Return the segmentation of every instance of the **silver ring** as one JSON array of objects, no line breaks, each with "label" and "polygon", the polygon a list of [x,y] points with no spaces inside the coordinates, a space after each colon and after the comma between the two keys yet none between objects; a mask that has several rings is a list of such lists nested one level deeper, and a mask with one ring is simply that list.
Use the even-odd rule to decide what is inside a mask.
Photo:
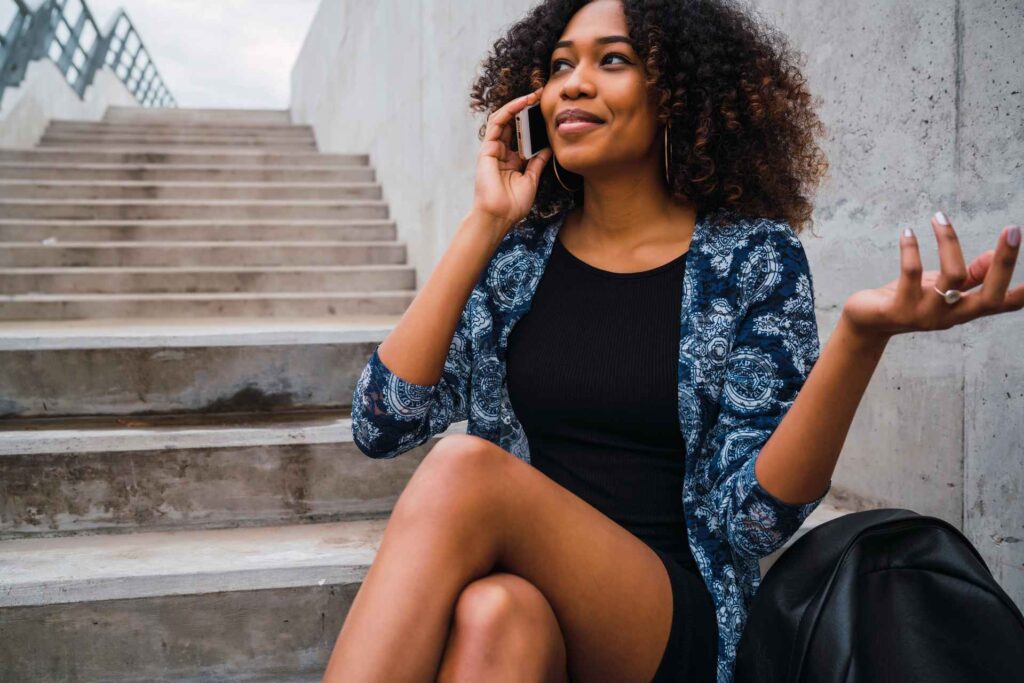
[{"label": "silver ring", "polygon": [[945,290],[945,292],[933,286],[933,289],[942,296],[947,304],[953,304],[960,300],[962,296],[962,291],[954,289]]}]

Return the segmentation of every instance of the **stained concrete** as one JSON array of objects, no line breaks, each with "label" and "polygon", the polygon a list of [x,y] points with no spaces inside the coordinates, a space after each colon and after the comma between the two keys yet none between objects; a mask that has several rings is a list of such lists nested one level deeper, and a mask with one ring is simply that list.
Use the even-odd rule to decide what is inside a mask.
[{"label": "stained concrete", "polygon": [[198,320],[155,320],[150,323],[136,319],[76,323],[0,323],[0,377],[4,378],[0,396],[0,417],[49,417],[83,415],[142,415],[164,413],[223,413],[348,408],[357,378],[376,345],[384,338],[396,318],[392,315],[360,318],[298,320],[290,317],[278,322],[250,318],[211,324]]},{"label": "stained concrete", "polygon": [[61,681],[67,683],[228,683],[319,683],[360,582],[346,579],[343,583],[329,582],[299,587],[226,592],[0,609],[0,681]]},{"label": "stained concrete", "polygon": [[329,413],[282,416],[235,416],[218,424],[193,424],[181,417],[147,420],[42,421],[27,428],[0,431],[0,540],[88,533],[102,533],[329,522],[388,514],[429,448],[446,435],[465,432],[466,422],[459,422],[393,462],[368,458],[353,444],[350,417]]}]

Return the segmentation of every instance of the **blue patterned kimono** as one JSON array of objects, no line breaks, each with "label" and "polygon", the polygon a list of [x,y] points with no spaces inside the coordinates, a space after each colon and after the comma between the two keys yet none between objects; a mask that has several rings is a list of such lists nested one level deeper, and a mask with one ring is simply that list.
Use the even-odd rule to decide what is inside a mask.
[{"label": "blue patterned kimono", "polygon": [[[759,560],[784,545],[831,488],[831,481],[819,498],[804,504],[789,504],[774,497],[756,481],[754,459],[792,404],[819,354],[812,279],[801,240],[786,221],[747,218],[721,210],[699,216],[686,258],[683,282],[678,373],[678,416],[686,447],[685,477],[682,495],[690,548],[716,606],[718,628],[717,683],[732,682],[736,650],[760,577]],[[353,439],[362,451],[372,458],[393,458],[447,429],[451,423],[468,419],[467,432],[489,440],[525,462],[531,461],[528,440],[511,406],[505,378],[506,344],[514,324],[528,311],[566,212],[560,211],[549,217],[522,220],[504,237],[470,295],[454,335],[440,380],[433,386],[413,384],[390,372],[374,350],[354,389],[352,415]]]}]

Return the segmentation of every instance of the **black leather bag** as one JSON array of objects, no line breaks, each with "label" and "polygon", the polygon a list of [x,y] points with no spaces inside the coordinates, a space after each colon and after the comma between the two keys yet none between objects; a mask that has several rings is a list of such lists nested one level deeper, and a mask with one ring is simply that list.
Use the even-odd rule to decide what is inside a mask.
[{"label": "black leather bag", "polygon": [[846,514],[809,531],[784,552],[766,574],[753,600],[737,653],[734,683],[1003,683],[1024,681],[1024,616],[995,580],[979,553],[960,531],[945,521],[904,509],[886,508]]}]

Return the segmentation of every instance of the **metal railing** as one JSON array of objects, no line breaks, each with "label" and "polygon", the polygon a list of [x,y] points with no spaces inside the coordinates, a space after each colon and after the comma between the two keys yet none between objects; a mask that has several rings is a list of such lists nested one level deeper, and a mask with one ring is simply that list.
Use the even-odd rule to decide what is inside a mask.
[{"label": "metal railing", "polygon": [[176,103],[163,81],[142,40],[127,14],[121,8],[109,22],[105,32],[100,31],[92,14],[84,0],[45,0],[34,2],[26,0],[0,0],[14,3],[14,15],[7,30],[0,35],[0,102],[6,89],[21,84],[30,61],[48,57],[57,65],[70,87],[82,98],[99,68],[106,66],[113,71],[142,106],[175,107]]}]

